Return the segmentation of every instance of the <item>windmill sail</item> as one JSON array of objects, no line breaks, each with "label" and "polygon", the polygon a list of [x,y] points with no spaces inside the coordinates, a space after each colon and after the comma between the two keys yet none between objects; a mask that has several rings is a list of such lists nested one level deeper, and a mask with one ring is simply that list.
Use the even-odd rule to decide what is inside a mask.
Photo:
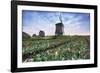
[{"label": "windmill sail", "polygon": [[60,12],[59,14],[59,19],[62,24],[62,17]]}]

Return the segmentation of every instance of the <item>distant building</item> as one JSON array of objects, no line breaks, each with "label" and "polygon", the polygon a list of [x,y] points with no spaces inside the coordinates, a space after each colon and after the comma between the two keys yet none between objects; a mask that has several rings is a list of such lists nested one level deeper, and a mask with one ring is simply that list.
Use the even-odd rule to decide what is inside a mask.
[{"label": "distant building", "polygon": [[44,37],[45,36],[45,32],[41,30],[40,29],[39,36]]},{"label": "distant building", "polygon": [[58,36],[63,35],[64,29],[64,27],[62,23],[57,23],[56,26],[55,35]]}]

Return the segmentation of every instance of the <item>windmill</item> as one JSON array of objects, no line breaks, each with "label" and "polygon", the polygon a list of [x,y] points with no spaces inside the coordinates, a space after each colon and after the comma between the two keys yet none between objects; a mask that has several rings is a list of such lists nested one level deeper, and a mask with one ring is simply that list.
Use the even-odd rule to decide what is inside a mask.
[{"label": "windmill", "polygon": [[56,36],[60,36],[63,35],[64,31],[64,25],[63,25],[61,13],[59,13],[59,20],[60,22],[56,24],[55,23],[56,27],[55,34]]}]

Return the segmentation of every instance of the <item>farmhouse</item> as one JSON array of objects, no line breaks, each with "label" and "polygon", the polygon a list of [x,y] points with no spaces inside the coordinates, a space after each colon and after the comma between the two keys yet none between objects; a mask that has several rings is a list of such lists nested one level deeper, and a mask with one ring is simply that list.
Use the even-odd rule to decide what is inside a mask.
[{"label": "farmhouse", "polygon": [[28,33],[24,32],[22,32],[22,38],[25,39],[31,38],[31,37]]}]

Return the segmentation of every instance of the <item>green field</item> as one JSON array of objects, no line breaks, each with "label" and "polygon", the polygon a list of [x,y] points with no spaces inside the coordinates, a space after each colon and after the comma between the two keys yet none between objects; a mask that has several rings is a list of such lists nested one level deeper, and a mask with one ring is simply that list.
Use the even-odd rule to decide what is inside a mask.
[{"label": "green field", "polygon": [[59,61],[64,60],[73,60],[86,59],[90,59],[90,36],[56,36],[58,37],[51,36],[41,37],[35,36],[37,37],[32,37],[28,39],[23,39],[22,42],[22,54],[23,62],[33,62],[48,61],[55,61],[59,60],[57,61],[61,60]]}]

